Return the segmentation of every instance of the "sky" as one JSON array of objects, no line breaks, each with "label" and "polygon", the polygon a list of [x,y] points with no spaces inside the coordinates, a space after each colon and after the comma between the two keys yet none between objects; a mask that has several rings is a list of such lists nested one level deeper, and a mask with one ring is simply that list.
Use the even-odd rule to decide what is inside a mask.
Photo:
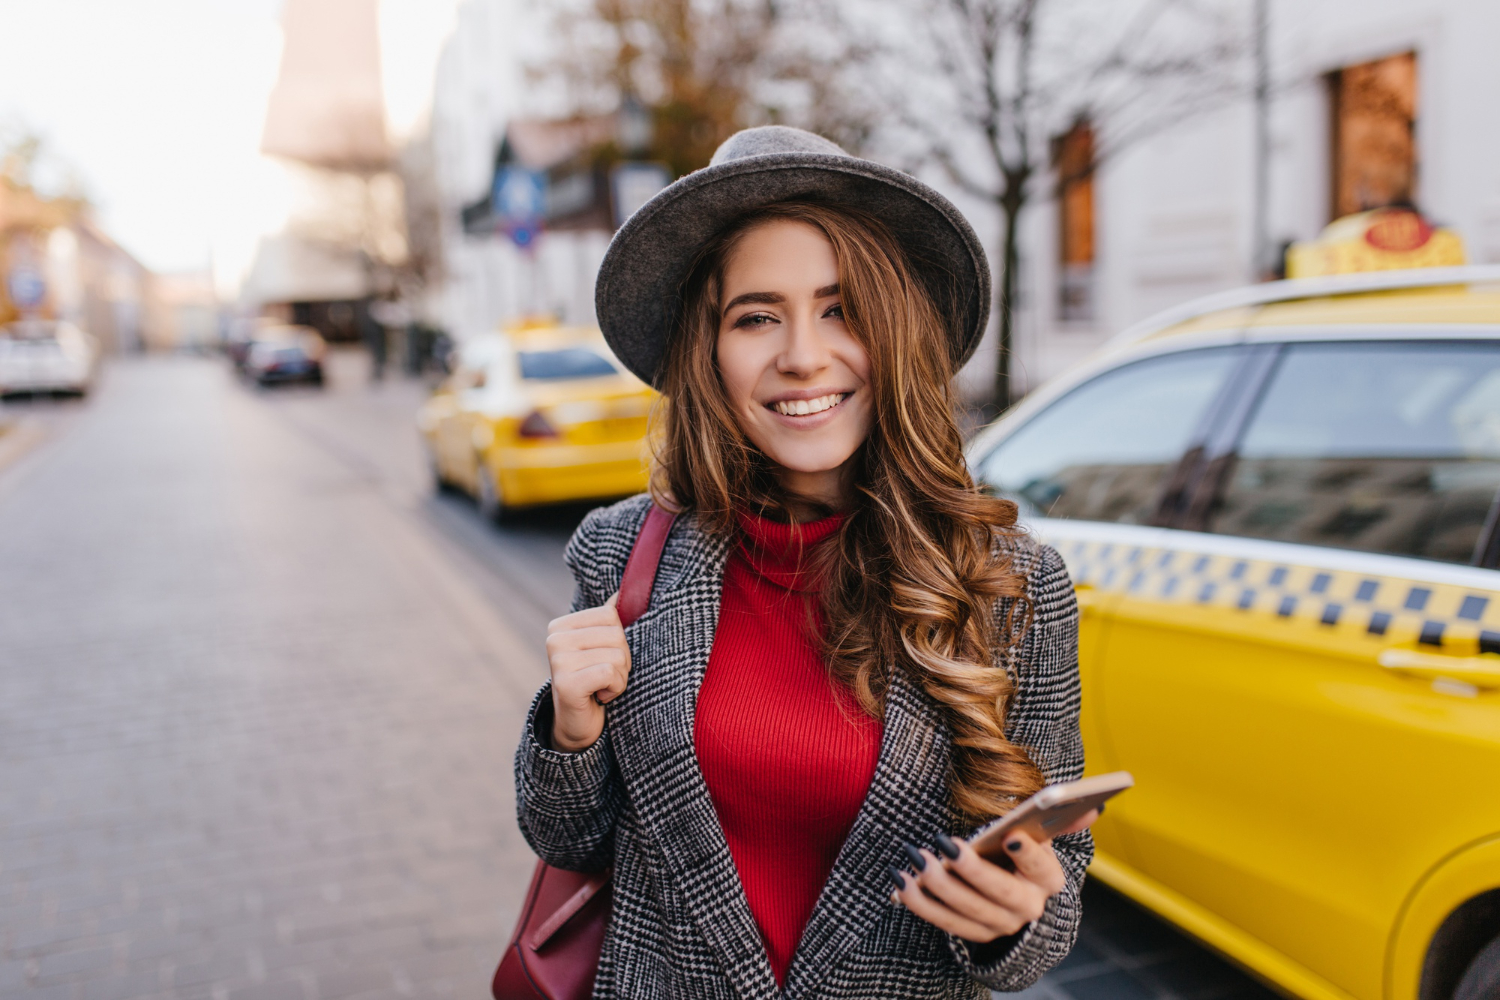
[{"label": "sky", "polygon": [[[258,237],[281,227],[292,195],[279,167],[257,151],[266,105],[279,66],[281,0],[0,0],[0,19],[8,41],[0,65],[0,130],[26,129],[40,135],[49,156],[47,176],[55,183],[65,174],[74,177],[95,206],[104,229],[149,268],[163,272],[214,269],[222,290],[231,293],[250,264]],[[459,0],[380,0],[383,73],[391,134],[400,139],[421,122],[429,103],[436,62]]]}]

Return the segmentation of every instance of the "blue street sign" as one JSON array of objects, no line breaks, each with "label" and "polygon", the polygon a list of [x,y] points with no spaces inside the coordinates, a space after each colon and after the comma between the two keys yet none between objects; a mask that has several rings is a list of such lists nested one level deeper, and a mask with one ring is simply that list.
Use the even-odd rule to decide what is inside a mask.
[{"label": "blue street sign", "polygon": [[496,172],[492,196],[492,211],[500,226],[519,247],[526,248],[532,244],[542,229],[545,213],[546,180],[544,173],[516,166],[503,166]]},{"label": "blue street sign", "polygon": [[19,264],[12,268],[8,277],[7,286],[10,299],[17,308],[30,309],[38,306],[44,301],[46,290],[45,281],[41,273],[34,266]]}]

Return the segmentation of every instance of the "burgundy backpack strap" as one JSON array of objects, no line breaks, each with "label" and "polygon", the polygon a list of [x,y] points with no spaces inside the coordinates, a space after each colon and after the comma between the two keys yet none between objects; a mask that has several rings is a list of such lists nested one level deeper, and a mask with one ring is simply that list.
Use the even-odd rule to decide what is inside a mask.
[{"label": "burgundy backpack strap", "polygon": [[676,515],[653,503],[625,566],[616,607],[622,624],[628,626],[642,615],[648,607],[661,556],[671,529],[676,519]]}]

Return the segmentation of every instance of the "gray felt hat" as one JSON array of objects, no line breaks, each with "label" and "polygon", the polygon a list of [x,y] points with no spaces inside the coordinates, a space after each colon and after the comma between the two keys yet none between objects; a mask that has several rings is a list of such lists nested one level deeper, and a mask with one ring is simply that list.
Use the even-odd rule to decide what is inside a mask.
[{"label": "gray felt hat", "polygon": [[956,368],[971,356],[987,323],[991,295],[990,272],[981,243],[959,210],[941,194],[906,173],[848,154],[836,144],[810,132],[783,126],[766,126],[739,131],[720,146],[707,167],[678,179],[637,210],[614,235],[599,271],[596,287],[596,312],[606,340],[618,358],[642,380],[655,385],[680,301],[681,287],[700,248],[723,229],[750,212],[773,203],[797,199],[859,208],[880,218],[899,239],[913,267],[950,321],[951,350]]}]

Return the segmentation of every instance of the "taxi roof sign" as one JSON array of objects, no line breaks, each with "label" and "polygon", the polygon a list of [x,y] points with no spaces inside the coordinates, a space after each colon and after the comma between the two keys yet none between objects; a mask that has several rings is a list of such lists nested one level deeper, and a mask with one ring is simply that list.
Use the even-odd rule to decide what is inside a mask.
[{"label": "taxi roof sign", "polygon": [[1307,278],[1375,271],[1461,266],[1466,261],[1461,237],[1451,229],[1434,227],[1416,211],[1406,208],[1382,208],[1347,216],[1330,223],[1316,239],[1292,244],[1286,255],[1286,274],[1288,278]]}]

